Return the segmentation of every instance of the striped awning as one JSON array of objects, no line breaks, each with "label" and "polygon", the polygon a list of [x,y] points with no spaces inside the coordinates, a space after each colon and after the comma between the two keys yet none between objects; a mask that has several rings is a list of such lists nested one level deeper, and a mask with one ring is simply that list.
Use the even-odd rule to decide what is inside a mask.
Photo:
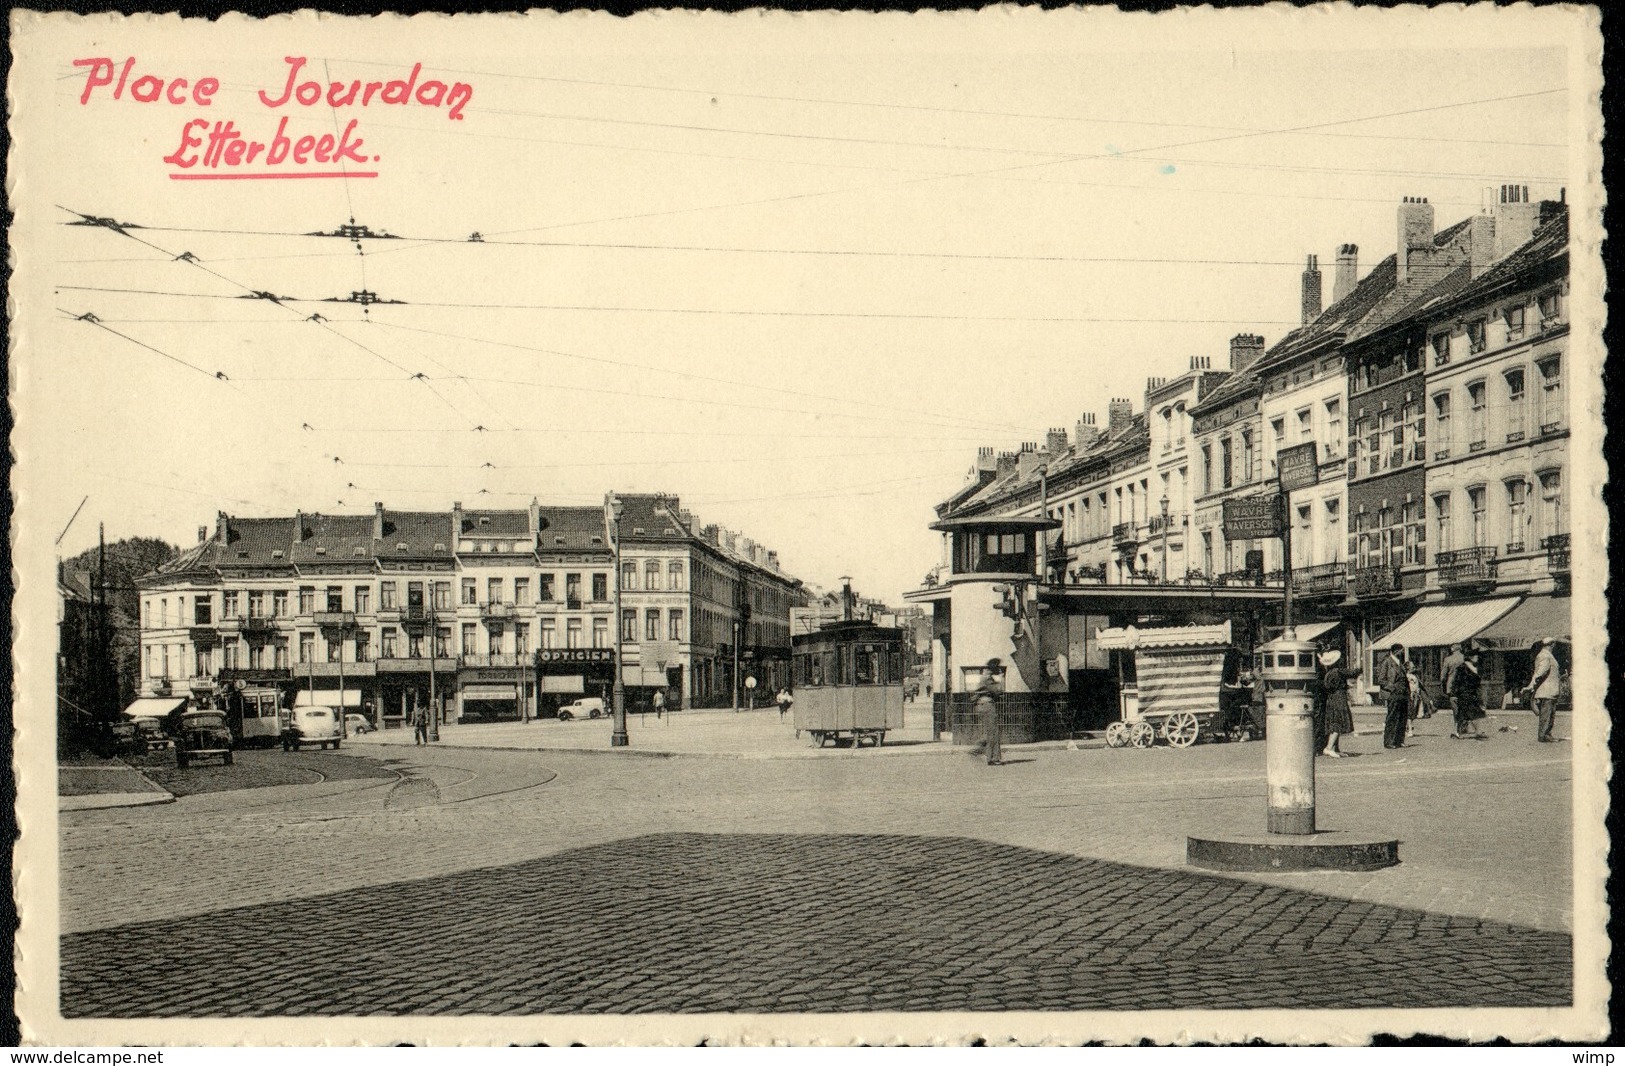
[{"label": "striped awning", "polygon": [[1231,642],[1231,624],[1227,621],[1219,625],[1141,628],[1133,626],[1095,630],[1099,648],[1110,650],[1128,650],[1201,647],[1228,647]]},{"label": "striped awning", "polygon": [[1220,687],[1226,658],[1224,649],[1141,649],[1136,655],[1139,709],[1142,716],[1163,716],[1183,711],[1210,713],[1218,710]]}]

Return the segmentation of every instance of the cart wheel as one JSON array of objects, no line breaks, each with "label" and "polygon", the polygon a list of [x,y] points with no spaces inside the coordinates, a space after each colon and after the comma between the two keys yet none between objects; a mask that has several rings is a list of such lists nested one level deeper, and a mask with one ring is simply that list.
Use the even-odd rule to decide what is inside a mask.
[{"label": "cart wheel", "polygon": [[874,742],[874,746],[877,747],[882,746],[885,738],[885,732],[883,731],[876,735]]},{"label": "cart wheel", "polygon": [[1193,713],[1186,711],[1173,714],[1165,721],[1163,729],[1164,737],[1171,746],[1179,748],[1189,747],[1196,742],[1200,733],[1200,724]]},{"label": "cart wheel", "polygon": [[1144,721],[1134,723],[1130,728],[1129,735],[1129,742],[1134,748],[1150,749],[1155,743],[1155,730],[1151,723]]},{"label": "cart wheel", "polygon": [[1120,721],[1114,721],[1108,725],[1105,736],[1108,747],[1119,748],[1126,746],[1129,742],[1130,729],[1127,723]]}]

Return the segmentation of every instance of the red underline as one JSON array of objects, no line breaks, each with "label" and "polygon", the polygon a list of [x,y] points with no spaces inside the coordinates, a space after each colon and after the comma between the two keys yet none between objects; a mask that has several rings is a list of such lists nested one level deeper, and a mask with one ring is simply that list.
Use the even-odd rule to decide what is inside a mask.
[{"label": "red underline", "polygon": [[203,173],[199,174],[171,172],[168,176],[173,180],[250,180],[273,179],[318,179],[341,178],[374,178],[379,176],[379,172],[289,172],[237,173]]}]

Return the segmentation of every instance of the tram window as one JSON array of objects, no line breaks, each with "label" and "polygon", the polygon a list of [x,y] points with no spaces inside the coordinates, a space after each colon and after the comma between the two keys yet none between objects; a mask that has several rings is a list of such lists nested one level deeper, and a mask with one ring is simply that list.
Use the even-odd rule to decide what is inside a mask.
[{"label": "tram window", "polygon": [[856,654],[856,683],[860,685],[873,685],[877,683],[877,677],[878,655],[869,646],[865,646]]},{"label": "tram window", "polygon": [[894,685],[901,684],[903,680],[902,671],[902,658],[899,651],[893,650],[888,657],[888,670],[887,683]]},{"label": "tram window", "polygon": [[814,686],[822,686],[824,682],[824,657],[822,653],[815,653],[810,658],[810,667],[811,673],[810,684]]}]

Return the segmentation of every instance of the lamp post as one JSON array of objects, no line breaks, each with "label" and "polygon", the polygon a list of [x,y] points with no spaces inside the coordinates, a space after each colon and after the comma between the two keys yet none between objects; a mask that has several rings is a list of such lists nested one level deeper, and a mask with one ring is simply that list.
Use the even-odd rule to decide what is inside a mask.
[{"label": "lamp post", "polygon": [[619,523],[624,512],[624,503],[613,492],[606,495],[606,513],[611,525],[611,542],[613,546],[614,588],[615,661],[612,688],[612,716],[613,726],[611,747],[624,747],[629,745],[627,726],[623,672],[623,637],[621,555],[619,536]]},{"label": "lamp post", "polygon": [[1160,499],[1161,515],[1161,581],[1166,585],[1168,578],[1168,534],[1170,500],[1165,493]]}]

